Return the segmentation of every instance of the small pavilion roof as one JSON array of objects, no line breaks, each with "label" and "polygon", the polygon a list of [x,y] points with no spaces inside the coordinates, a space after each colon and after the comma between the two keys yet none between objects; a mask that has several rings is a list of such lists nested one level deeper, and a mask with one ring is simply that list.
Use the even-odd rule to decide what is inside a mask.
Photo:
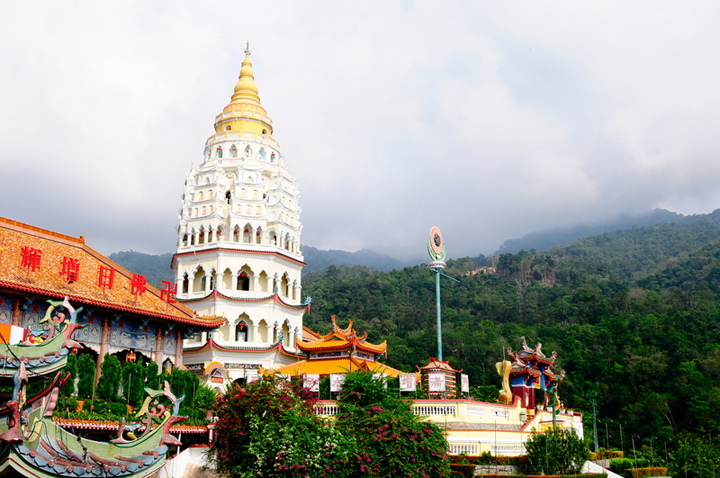
[{"label": "small pavilion roof", "polygon": [[369,361],[354,357],[345,357],[343,358],[316,360],[305,360],[276,369],[266,371],[265,374],[280,374],[294,376],[298,376],[308,374],[317,374],[321,375],[336,374],[342,374],[357,371],[366,371],[385,374],[392,377],[395,377],[403,372],[378,362]]},{"label": "small pavilion roof", "polygon": [[387,342],[378,345],[372,344],[366,341],[367,333],[361,336],[358,335],[353,327],[353,321],[349,319],[349,324],[347,328],[343,329],[338,326],[336,320],[336,316],[332,315],[331,319],[333,324],[333,329],[330,333],[315,340],[305,341],[301,339],[296,339],[296,344],[299,349],[306,352],[332,351],[343,350],[358,350],[374,354],[385,354],[387,351]]}]

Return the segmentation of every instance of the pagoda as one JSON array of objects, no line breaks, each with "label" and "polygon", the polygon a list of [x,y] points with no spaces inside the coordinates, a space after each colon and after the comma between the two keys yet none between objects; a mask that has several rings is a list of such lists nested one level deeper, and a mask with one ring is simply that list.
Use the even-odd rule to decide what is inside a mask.
[{"label": "pagoda", "polygon": [[214,133],[205,142],[199,165],[192,167],[185,180],[178,232],[177,249],[173,259],[179,301],[200,314],[225,317],[221,327],[212,333],[198,333],[185,342],[185,355],[188,369],[198,373],[204,382],[222,391],[227,383],[255,378],[259,369],[279,367],[296,361],[296,339],[304,337],[302,318],[306,307],[301,302],[301,272],[305,265],[300,248],[301,225],[298,187],[275,138],[272,120],[261,104],[248,46],[230,101],[214,119]]}]

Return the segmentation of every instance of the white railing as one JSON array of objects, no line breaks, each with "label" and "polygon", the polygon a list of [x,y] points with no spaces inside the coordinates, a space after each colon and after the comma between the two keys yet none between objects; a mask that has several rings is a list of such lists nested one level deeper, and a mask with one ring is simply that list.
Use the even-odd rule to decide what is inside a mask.
[{"label": "white railing", "polygon": [[333,404],[320,404],[314,406],[314,413],[317,415],[325,415],[329,416],[336,415],[340,413],[340,406]]},{"label": "white railing", "polygon": [[453,455],[466,454],[464,455],[479,456],[477,444],[454,444],[450,443],[449,446],[449,454]]},{"label": "white railing", "polygon": [[429,416],[444,415],[448,415],[455,416],[456,412],[456,409],[454,405],[413,405],[413,413],[416,415]]}]

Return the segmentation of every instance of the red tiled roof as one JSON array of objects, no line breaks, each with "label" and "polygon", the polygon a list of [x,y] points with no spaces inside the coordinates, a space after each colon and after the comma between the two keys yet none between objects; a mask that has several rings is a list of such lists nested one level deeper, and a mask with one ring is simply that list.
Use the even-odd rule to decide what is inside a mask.
[{"label": "red tiled roof", "polygon": [[[112,309],[149,317],[206,328],[216,328],[226,320],[221,317],[200,317],[184,305],[163,301],[159,290],[147,283],[145,292],[136,296],[131,293],[133,274],[86,245],[83,236],[76,238],[0,217],[0,287],[59,299],[68,296],[71,302],[95,307]],[[76,260],[79,267],[77,279],[70,284],[61,274],[64,260]],[[39,258],[39,264],[34,271],[22,265],[23,251],[35,250]],[[113,288],[100,288],[98,279],[102,269],[113,271]]]}]

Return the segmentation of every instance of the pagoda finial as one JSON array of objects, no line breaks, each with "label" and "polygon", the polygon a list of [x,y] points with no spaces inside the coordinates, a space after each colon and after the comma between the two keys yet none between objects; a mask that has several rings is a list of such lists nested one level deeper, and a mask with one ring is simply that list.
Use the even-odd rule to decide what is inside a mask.
[{"label": "pagoda finial", "polygon": [[250,103],[260,105],[260,99],[258,95],[258,88],[255,83],[250,55],[249,40],[246,45],[245,54],[245,59],[243,60],[238,82],[235,86],[231,101],[233,103]]}]

